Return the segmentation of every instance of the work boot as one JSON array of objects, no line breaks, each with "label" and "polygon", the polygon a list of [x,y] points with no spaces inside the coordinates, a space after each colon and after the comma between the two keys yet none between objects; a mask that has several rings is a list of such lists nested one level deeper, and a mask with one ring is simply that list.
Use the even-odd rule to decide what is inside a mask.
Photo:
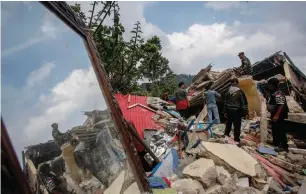
[{"label": "work boot", "polygon": [[276,153],[277,152],[288,152],[289,151],[288,148],[287,148],[278,147],[274,149]]}]

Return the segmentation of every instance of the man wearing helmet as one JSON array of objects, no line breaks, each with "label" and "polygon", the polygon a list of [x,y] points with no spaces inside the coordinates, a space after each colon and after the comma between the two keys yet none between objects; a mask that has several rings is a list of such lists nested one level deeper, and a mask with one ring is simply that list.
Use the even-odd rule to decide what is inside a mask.
[{"label": "man wearing helmet", "polygon": [[273,77],[268,80],[268,85],[269,89],[272,93],[269,98],[268,101],[268,111],[271,113],[272,127],[273,145],[278,148],[276,148],[275,151],[288,151],[288,147],[286,133],[284,125],[284,121],[288,116],[289,109],[288,108],[285,96],[280,90],[279,87],[279,81],[277,78]]}]

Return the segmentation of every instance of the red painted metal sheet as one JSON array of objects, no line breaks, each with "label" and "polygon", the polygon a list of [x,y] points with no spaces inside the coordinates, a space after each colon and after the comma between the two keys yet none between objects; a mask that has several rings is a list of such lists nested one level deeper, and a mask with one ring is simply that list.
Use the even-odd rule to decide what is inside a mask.
[{"label": "red painted metal sheet", "polygon": [[[123,95],[119,93],[117,95],[116,93],[116,98],[122,111],[124,117],[128,122],[132,122],[135,126],[137,131],[141,138],[144,138],[144,129],[161,129],[161,126],[160,126],[156,124],[155,123],[152,118],[156,113],[153,112],[147,109],[140,106],[136,106],[132,108],[128,109],[128,107],[138,103],[147,106],[147,97],[145,96],[141,96],[129,95]],[[128,102],[128,99],[130,99],[130,102]]]}]

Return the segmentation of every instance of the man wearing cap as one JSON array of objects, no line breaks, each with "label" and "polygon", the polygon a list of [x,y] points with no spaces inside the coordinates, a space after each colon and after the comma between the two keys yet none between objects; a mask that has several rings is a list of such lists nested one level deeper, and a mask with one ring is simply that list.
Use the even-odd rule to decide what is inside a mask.
[{"label": "man wearing cap", "polygon": [[280,90],[279,87],[279,81],[277,78],[273,77],[268,80],[268,85],[269,89],[272,93],[273,94],[269,96],[267,110],[271,113],[272,127],[273,145],[278,148],[274,150],[278,152],[283,151],[288,151],[288,147],[286,134],[284,125],[285,125],[284,121],[288,116],[289,109],[288,108],[285,96]]},{"label": "man wearing cap", "polygon": [[241,68],[243,71],[243,75],[252,75],[252,66],[250,61],[244,54],[244,52],[240,52],[238,55],[241,60]]},{"label": "man wearing cap", "polygon": [[244,93],[239,87],[239,81],[236,77],[231,80],[231,85],[228,91],[225,96],[224,107],[224,117],[228,119],[227,120],[226,127],[224,135],[229,137],[232,127],[233,124],[234,126],[234,139],[235,141],[240,143],[240,139],[241,127],[242,117],[247,117],[248,115],[248,103],[246,97]]}]

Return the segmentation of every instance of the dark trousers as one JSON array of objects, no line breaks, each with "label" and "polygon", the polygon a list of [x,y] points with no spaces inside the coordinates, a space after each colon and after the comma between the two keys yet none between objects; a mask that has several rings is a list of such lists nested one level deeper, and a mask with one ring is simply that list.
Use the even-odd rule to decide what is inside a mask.
[{"label": "dark trousers", "polygon": [[273,145],[276,147],[280,147],[286,149],[288,149],[287,138],[285,129],[284,125],[285,125],[284,119],[281,119],[281,118],[276,122],[272,122],[272,127]]},{"label": "dark trousers", "polygon": [[186,119],[187,119],[188,115],[188,109],[184,109],[182,110],[178,110],[178,111],[183,118]]},{"label": "dark trousers", "polygon": [[240,142],[240,137],[241,125],[241,121],[242,115],[241,111],[235,111],[229,110],[228,109],[227,114],[228,119],[226,124],[225,135],[228,136],[229,136],[232,127],[232,123],[234,126],[234,140],[238,142]]}]

